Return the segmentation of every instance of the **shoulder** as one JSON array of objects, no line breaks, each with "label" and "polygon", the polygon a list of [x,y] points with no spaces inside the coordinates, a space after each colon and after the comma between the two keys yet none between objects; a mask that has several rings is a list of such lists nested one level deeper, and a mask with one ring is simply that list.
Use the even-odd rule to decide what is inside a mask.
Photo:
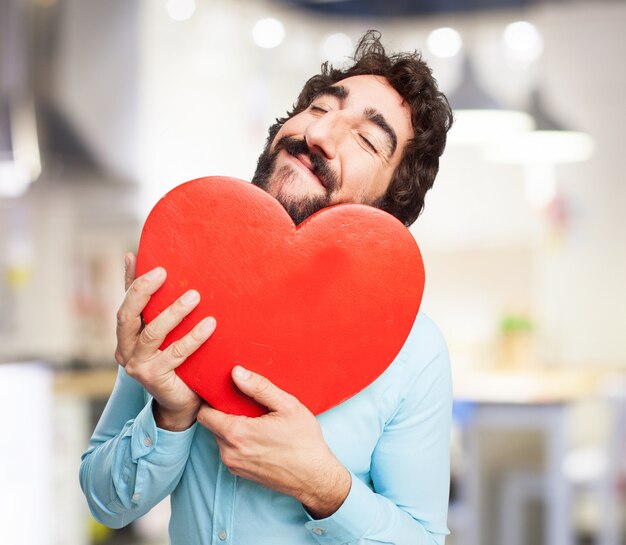
[{"label": "shoulder", "polygon": [[420,312],[402,349],[388,370],[390,382],[396,390],[396,401],[392,416],[388,421],[388,425],[409,421],[422,422],[431,421],[435,414],[447,419],[451,411],[452,397],[452,381],[450,360],[446,343],[442,332],[433,320],[424,313]]},{"label": "shoulder", "polygon": [[416,389],[429,389],[436,385],[444,391],[451,390],[451,370],[450,359],[446,342],[443,333],[434,321],[426,313],[420,312],[417,316],[410,333],[405,343],[393,364],[398,366],[402,376],[405,392]]},{"label": "shoulder", "polygon": [[398,356],[403,359],[413,359],[417,357],[421,360],[429,360],[438,355],[445,354],[446,358],[448,352],[444,336],[440,329],[430,317],[421,311],[420,311],[417,316],[410,332]]},{"label": "shoulder", "polygon": [[393,361],[377,382],[379,386],[385,389],[396,391],[400,399],[410,391],[417,389],[428,389],[435,383],[446,389],[451,381],[450,361],[447,346],[442,332],[432,319],[423,312],[419,312],[404,344]]}]

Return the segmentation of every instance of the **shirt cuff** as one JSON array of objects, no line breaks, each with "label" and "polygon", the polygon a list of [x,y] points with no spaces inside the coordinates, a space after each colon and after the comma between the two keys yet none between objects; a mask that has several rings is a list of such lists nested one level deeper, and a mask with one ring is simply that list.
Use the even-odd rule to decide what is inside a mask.
[{"label": "shirt cuff", "polygon": [[157,455],[160,453],[165,454],[169,457],[176,457],[188,453],[194,436],[197,423],[194,423],[189,429],[179,432],[174,432],[157,428],[152,409],[152,397],[134,420],[134,424],[128,431],[131,435],[131,455],[133,462],[148,455],[153,452]]},{"label": "shirt cuff", "polygon": [[350,491],[346,499],[337,511],[327,518],[316,520],[307,513],[309,520],[305,525],[308,530],[319,543],[324,545],[337,544],[344,544],[357,541],[367,534],[369,529],[377,520],[378,501],[375,494],[370,488],[351,472],[352,482]]}]

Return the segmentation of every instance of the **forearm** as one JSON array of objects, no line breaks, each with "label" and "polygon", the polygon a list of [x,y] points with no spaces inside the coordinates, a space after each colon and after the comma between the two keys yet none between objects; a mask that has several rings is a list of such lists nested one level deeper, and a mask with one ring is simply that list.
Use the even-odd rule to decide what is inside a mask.
[{"label": "forearm", "polygon": [[[128,460],[128,440],[119,436],[86,453],[83,458],[80,469],[80,483],[91,512],[97,521],[109,527],[118,528],[125,526],[140,516],[149,509],[137,509],[138,505],[133,505],[131,498],[136,480],[136,470],[130,470],[128,477],[129,482],[125,483],[122,468],[129,468],[133,465]],[[116,467],[116,460],[123,460],[120,467]],[[143,500],[142,507],[146,504]]]},{"label": "forearm", "polygon": [[181,432],[190,428],[196,421],[198,410],[191,411],[177,412],[168,411],[161,407],[157,402],[153,400],[152,409],[153,414],[157,427],[163,430],[175,432]]},{"label": "forearm", "polygon": [[322,519],[311,518],[306,524],[307,528],[320,544],[329,545],[344,545],[360,543],[392,543],[396,545],[442,545],[445,540],[445,534],[417,519],[387,498],[374,492],[354,475],[352,475],[352,485],[348,496],[340,507],[332,516]]},{"label": "forearm", "polygon": [[103,524],[112,527],[122,527],[144,514],[173,491],[181,478],[189,453],[195,426],[179,434],[157,429],[152,413],[152,406],[148,403],[135,419],[128,421],[116,436],[91,447],[83,457],[80,472],[80,483],[94,517]]},{"label": "forearm", "polygon": [[329,517],[339,509],[346,499],[350,491],[352,478],[349,471],[337,460],[333,466],[322,471],[322,482],[318,483],[313,483],[309,489],[301,495],[299,499],[305,508],[309,515],[315,519],[321,519]]}]

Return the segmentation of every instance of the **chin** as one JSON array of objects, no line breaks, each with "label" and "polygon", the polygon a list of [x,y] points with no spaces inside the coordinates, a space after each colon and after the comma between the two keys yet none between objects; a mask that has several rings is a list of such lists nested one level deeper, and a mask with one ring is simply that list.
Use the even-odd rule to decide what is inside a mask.
[{"label": "chin", "polygon": [[326,196],[325,189],[318,184],[303,176],[296,170],[287,165],[277,169],[276,173],[272,177],[268,185],[268,192],[275,198],[280,195],[285,199],[293,201],[315,198],[322,198]]}]

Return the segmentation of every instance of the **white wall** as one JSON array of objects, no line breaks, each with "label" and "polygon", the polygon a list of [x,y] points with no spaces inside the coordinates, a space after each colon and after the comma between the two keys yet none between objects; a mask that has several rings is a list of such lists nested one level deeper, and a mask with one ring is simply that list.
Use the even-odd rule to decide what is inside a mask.
[{"label": "white wall", "polygon": [[596,155],[588,162],[577,166],[561,167],[560,176],[563,192],[571,208],[569,224],[561,245],[551,248],[545,244],[539,257],[535,301],[545,329],[547,355],[553,359],[574,364],[609,363],[626,365],[626,217],[623,212],[626,205],[626,157],[623,150],[623,128],[626,123],[626,77],[621,52],[626,51],[626,4],[614,3],[591,3],[568,10],[546,10],[541,17],[547,31],[544,76],[548,98],[555,111],[571,120],[571,124],[587,131],[594,137],[597,145]]}]

